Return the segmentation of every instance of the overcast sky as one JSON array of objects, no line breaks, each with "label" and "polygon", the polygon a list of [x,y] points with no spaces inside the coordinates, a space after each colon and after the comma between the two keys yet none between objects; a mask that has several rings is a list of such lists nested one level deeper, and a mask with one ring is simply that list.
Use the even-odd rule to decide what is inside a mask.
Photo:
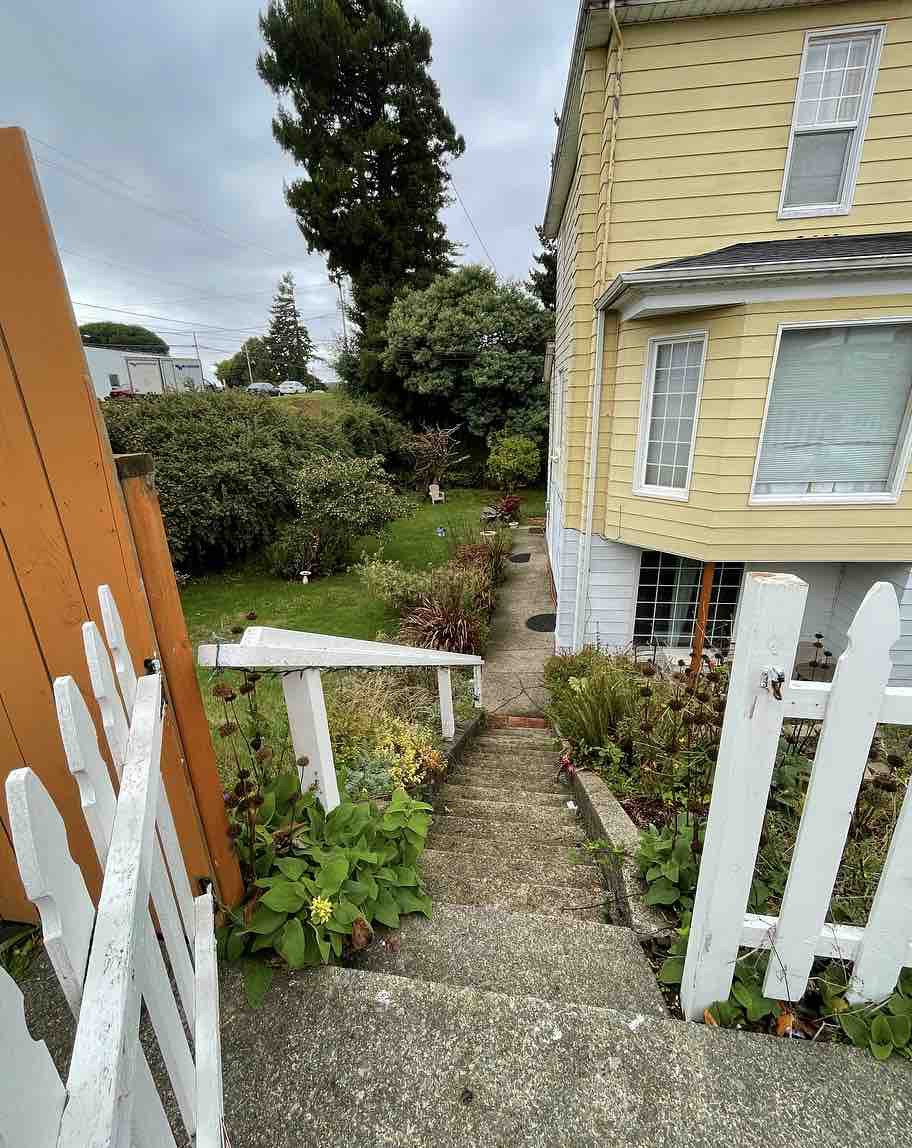
[{"label": "overcast sky", "polygon": [[[308,254],[282,192],[296,170],[270,134],[275,98],[255,72],[260,4],[233,0],[127,0],[37,4],[0,0],[0,121],[28,130],[79,322],[108,319],[142,323],[162,334],[176,355],[192,354],[192,331],[196,329],[205,367],[234,352],[246,336],[263,331],[276,281],[287,268],[295,274],[299,309],[325,352],[340,328],[336,294],[320,254]],[[577,4],[571,0],[407,0],[406,7],[429,27],[433,37],[433,73],[449,113],[467,142],[466,154],[451,167],[456,186],[501,277],[525,278],[536,243],[533,226],[541,220],[555,130],[552,118],[561,98]],[[449,233],[468,261],[489,261],[459,203],[445,213]]]}]

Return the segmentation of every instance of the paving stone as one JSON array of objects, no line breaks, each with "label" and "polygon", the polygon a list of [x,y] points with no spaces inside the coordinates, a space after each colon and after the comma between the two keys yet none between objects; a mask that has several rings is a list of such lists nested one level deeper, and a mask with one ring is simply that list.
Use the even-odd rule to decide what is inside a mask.
[{"label": "paving stone", "polygon": [[552,886],[595,888],[600,886],[600,876],[598,868],[581,860],[573,861],[568,853],[561,860],[536,858],[519,858],[514,855],[493,856],[486,854],[447,851],[429,847],[422,854],[420,864],[423,874],[443,876],[450,874],[456,877],[483,881],[493,877]]}]

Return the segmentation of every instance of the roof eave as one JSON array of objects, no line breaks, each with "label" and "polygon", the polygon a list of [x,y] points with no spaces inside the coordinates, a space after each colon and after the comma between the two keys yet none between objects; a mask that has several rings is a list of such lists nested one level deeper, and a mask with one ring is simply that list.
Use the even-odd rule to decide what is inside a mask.
[{"label": "roof eave", "polygon": [[595,304],[597,310],[613,310],[627,290],[633,288],[644,290],[654,287],[672,287],[684,284],[695,287],[734,282],[759,283],[770,280],[812,277],[816,274],[869,274],[880,271],[912,271],[912,252],[885,256],[844,257],[726,265],[708,267],[690,266],[678,268],[636,270],[621,273],[615,277]]}]

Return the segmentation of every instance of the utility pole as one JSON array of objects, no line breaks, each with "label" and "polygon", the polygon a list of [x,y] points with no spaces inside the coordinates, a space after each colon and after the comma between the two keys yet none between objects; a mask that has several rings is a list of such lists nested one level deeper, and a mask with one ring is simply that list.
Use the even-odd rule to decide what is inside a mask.
[{"label": "utility pole", "polygon": [[197,336],[196,332],[193,332],[193,343],[195,348],[197,360],[199,364],[201,373],[200,380],[200,384],[201,390],[203,385],[203,370]]},{"label": "utility pole", "polygon": [[254,380],[253,379],[251,363],[249,354],[249,350],[245,341],[243,348],[245,354],[248,370],[248,374],[250,383],[252,384]]},{"label": "utility pole", "polygon": [[341,314],[343,331],[343,345],[347,354],[349,348],[348,343],[347,325],[344,295],[341,274],[337,280],[337,284],[339,293],[339,306]]}]

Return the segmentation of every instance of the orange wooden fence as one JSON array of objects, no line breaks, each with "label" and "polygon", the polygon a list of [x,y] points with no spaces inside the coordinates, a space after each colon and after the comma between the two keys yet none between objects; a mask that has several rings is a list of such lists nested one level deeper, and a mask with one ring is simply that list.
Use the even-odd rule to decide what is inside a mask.
[{"label": "orange wooden fence", "polygon": [[195,877],[212,877],[223,899],[237,900],[241,879],[228,842],[218,776],[160,522],[150,481],[131,523],[86,364],[66,285],[24,133],[0,128],[0,480],[0,861],[0,919],[35,919],[21,888],[11,847],[3,784],[8,771],[27,764],[38,773],[67,823],[71,852],[82,867],[93,895],[97,894],[99,874],[79,806],[77,786],[67,771],[55,718],[52,683],[58,674],[74,675],[86,699],[92,698],[81,641],[81,624],[91,618],[101,625],[96,587],[108,583],[116,597],[131,648],[139,659],[161,653],[171,705],[165,733],[162,768],[189,872]]}]

